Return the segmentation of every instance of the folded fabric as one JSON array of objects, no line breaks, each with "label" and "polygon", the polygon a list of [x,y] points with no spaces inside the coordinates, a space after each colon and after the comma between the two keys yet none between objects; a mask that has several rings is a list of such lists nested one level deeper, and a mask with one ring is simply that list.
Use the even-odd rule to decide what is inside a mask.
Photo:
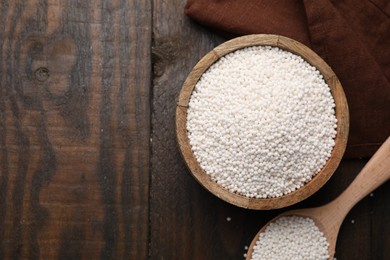
[{"label": "folded fabric", "polygon": [[280,0],[276,1],[262,0],[188,0],[185,10],[186,14],[196,21],[207,26],[228,37],[258,33],[277,34],[289,37],[301,42],[311,48],[329,64],[338,76],[346,94],[350,111],[350,133],[345,157],[350,158],[371,156],[390,134],[390,1],[386,0],[302,0]]}]

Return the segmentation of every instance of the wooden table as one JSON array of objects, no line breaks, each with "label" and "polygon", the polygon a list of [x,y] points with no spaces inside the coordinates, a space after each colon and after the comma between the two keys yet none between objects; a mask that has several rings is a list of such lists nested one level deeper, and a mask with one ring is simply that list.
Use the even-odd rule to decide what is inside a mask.
[{"label": "wooden table", "polygon": [[[0,8],[0,259],[243,259],[245,248],[261,226],[283,210],[257,211],[242,209],[223,202],[206,191],[189,174],[179,153],[175,139],[174,114],[177,96],[185,77],[200,57],[224,40],[206,29],[193,23],[183,14],[184,0],[163,1],[121,0],[108,1],[60,0],[11,1],[2,0]],[[390,184],[386,183],[352,210],[342,226],[336,250],[337,259],[390,259]],[[312,197],[294,207],[316,206],[335,198],[353,179],[365,163],[365,159],[344,161],[328,184]]]}]

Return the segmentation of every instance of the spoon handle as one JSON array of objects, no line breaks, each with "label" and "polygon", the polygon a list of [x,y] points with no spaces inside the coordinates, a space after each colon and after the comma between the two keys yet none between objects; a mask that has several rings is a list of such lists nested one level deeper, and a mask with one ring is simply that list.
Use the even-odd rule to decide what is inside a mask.
[{"label": "spoon handle", "polygon": [[372,157],[357,176],[351,184],[335,201],[338,205],[340,209],[344,209],[343,213],[345,213],[344,217],[354,205],[378,187],[385,182],[390,179],[390,136],[387,139]]}]

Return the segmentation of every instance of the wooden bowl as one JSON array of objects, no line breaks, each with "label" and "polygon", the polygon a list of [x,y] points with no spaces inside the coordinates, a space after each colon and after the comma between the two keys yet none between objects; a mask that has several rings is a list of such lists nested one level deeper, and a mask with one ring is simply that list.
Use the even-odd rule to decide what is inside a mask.
[{"label": "wooden bowl", "polygon": [[[333,175],[341,160],[345,150],[348,137],[349,123],[349,115],[347,101],[342,87],[337,77],[331,68],[314,52],[304,45],[292,39],[276,35],[271,35],[260,34],[240,37],[226,42],[218,46],[208,53],[198,62],[190,73],[183,85],[179,97],[176,110],[176,129],[178,142],[181,153],[191,173],[199,183],[216,196],[232,204],[245,208],[262,210],[282,208],[299,202],[310,196],[320,189],[329,179]],[[286,195],[280,197],[263,199],[251,198],[230,191],[215,182],[201,167],[197,161],[192,151],[187,134],[187,110],[192,92],[196,84],[206,70],[214,63],[224,55],[242,48],[261,45],[278,47],[298,55],[317,68],[323,76],[330,89],[335,102],[335,111],[338,122],[334,148],[330,158],[320,172],[302,187]]]}]

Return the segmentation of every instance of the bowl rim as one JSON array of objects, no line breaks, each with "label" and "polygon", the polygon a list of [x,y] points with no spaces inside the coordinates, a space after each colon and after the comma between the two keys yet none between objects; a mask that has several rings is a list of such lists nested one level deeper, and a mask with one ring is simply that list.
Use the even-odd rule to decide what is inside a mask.
[{"label": "bowl rim", "polygon": [[[349,113],[348,106],[344,91],[336,75],[327,63],[313,51],[309,48],[301,43],[289,38],[280,35],[262,34],[253,34],[232,39],[223,43],[212,50],[208,53],[197,63],[189,74],[184,83],[180,92],[176,109],[176,135],[179,149],[190,172],[201,185],[216,196],[225,201],[239,207],[260,210],[276,209],[286,207],[297,203],[309,197],[321,188],[330,178],[333,175],[339,164],[345,151],[348,138],[349,126]],[[191,95],[196,84],[203,74],[208,68],[222,57],[239,49],[252,46],[273,46],[293,53],[301,57],[313,66],[317,68],[323,76],[325,81],[330,88],[335,104],[335,112],[337,120],[337,132],[333,149],[330,157],[320,172],[315,175],[312,179],[299,189],[280,197],[263,199],[251,198],[230,191],[219,184],[210,177],[203,169],[197,161],[192,151],[187,133],[187,110]]]}]

